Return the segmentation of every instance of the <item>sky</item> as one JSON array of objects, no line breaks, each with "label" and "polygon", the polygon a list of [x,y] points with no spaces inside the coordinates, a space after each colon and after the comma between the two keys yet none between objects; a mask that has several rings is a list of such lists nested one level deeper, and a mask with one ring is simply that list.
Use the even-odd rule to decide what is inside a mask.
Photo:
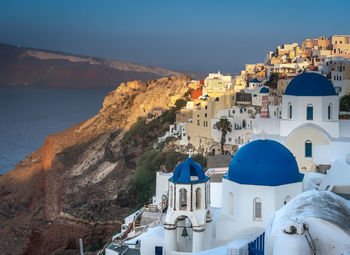
[{"label": "sky", "polygon": [[213,1],[201,0],[165,0],[159,1],[145,0],[1,0],[0,5],[0,42],[27,47],[54,50],[82,55],[108,58],[137,63],[159,66],[182,71],[211,72],[235,73],[243,69],[245,64],[263,62],[267,52],[284,43],[300,42],[305,38],[309,38],[339,34],[350,34],[350,1],[346,0],[325,1],[321,0],[310,1],[304,0],[285,1],[265,0],[256,1],[220,0]]}]

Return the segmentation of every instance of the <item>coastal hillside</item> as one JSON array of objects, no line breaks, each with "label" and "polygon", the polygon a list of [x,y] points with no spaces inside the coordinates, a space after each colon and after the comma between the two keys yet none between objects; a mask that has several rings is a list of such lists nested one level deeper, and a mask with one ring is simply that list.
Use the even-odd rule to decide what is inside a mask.
[{"label": "coastal hillside", "polygon": [[[77,254],[79,238],[83,238],[86,249],[94,250],[112,234],[117,233],[124,217],[138,206],[147,201],[152,192],[152,180],[157,169],[171,170],[184,155],[178,153],[154,150],[152,144],[169,126],[175,119],[175,109],[170,107],[189,91],[188,84],[191,78],[187,76],[172,76],[146,82],[138,81],[124,83],[106,96],[102,108],[97,115],[62,132],[48,136],[43,146],[19,163],[16,168],[0,178],[0,224],[2,228],[0,235],[0,246],[3,254]],[[161,114],[159,108],[164,110]]]},{"label": "coastal hillside", "polygon": [[[81,56],[52,51],[27,48],[4,44],[0,44],[0,86],[24,86],[57,87],[81,88],[92,87],[112,87],[124,82],[132,80],[139,80],[146,81],[172,75],[181,75],[185,72],[179,72],[159,67],[137,64],[114,60],[101,58]],[[195,76],[200,74],[191,73],[190,75]]]}]

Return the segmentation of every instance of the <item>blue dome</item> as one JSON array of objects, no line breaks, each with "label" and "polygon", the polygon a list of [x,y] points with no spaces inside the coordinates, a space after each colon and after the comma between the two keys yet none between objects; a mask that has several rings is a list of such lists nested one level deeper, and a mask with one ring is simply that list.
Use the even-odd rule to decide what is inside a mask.
[{"label": "blue dome", "polygon": [[263,87],[260,89],[260,93],[269,93],[269,88],[265,87]]},{"label": "blue dome", "polygon": [[175,169],[173,175],[169,180],[175,183],[183,183],[187,184],[194,183],[203,182],[209,180],[209,177],[205,176],[204,170],[200,164],[193,161],[192,158],[187,158],[184,162],[180,163]]},{"label": "blue dome", "polygon": [[260,83],[258,79],[256,78],[255,78],[251,80],[250,83]]},{"label": "blue dome", "polygon": [[255,140],[241,147],[235,154],[231,161],[228,172],[224,177],[237,183],[252,185],[275,186],[303,181],[303,174],[299,173],[298,166],[293,154],[284,146],[278,142],[271,140]]},{"label": "blue dome", "polygon": [[285,92],[285,95],[302,96],[327,96],[336,95],[334,87],[330,81],[325,77],[319,74],[315,73],[303,73],[294,78],[288,85]]}]

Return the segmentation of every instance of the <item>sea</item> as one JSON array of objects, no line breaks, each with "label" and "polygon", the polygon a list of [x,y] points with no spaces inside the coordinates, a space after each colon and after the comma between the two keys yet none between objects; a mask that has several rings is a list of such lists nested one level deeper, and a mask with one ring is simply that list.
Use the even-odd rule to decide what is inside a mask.
[{"label": "sea", "polygon": [[19,161],[24,160],[26,156],[43,145],[45,138],[50,134],[59,132],[73,125],[96,115],[101,108],[105,95],[116,88],[55,88],[11,87],[0,87],[0,176],[13,169]]}]

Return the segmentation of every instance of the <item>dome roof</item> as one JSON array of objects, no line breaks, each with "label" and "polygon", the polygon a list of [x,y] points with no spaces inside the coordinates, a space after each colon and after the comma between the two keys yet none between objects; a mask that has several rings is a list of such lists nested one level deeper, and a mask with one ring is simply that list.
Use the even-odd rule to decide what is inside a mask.
[{"label": "dome roof", "polygon": [[265,87],[263,87],[260,89],[260,93],[269,93],[269,88]]},{"label": "dome roof", "polygon": [[298,166],[293,154],[284,146],[278,142],[271,140],[255,140],[241,147],[235,154],[231,161],[228,172],[224,177],[230,180],[242,184],[254,185],[275,186],[298,182],[301,182],[303,178],[303,174],[299,173]]},{"label": "dome roof", "polygon": [[204,170],[200,164],[193,161],[192,158],[187,158],[184,162],[180,163],[175,169],[173,175],[169,180],[175,183],[183,183],[187,184],[194,183],[203,182],[209,180],[209,177],[205,176]]},{"label": "dome roof", "polygon": [[260,83],[258,79],[256,78],[255,78],[251,80],[250,83]]},{"label": "dome roof", "polygon": [[334,87],[330,81],[325,77],[319,74],[315,73],[304,73],[295,77],[288,85],[285,92],[285,95],[302,96],[327,96],[336,95]]}]

